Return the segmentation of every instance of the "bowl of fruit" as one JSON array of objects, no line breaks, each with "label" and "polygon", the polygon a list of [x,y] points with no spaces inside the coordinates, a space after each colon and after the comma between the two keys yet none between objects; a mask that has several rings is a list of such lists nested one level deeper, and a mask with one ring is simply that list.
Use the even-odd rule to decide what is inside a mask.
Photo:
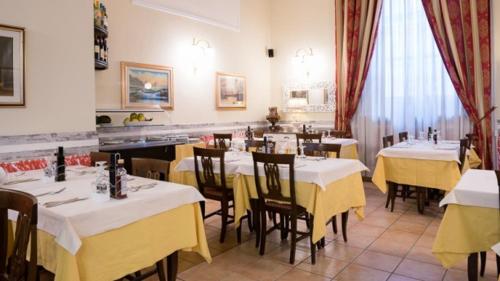
[{"label": "bowl of fruit", "polygon": [[153,119],[151,118],[146,118],[144,114],[142,113],[138,113],[132,112],[129,117],[126,117],[123,121],[124,126],[145,126],[150,125],[150,124]]}]

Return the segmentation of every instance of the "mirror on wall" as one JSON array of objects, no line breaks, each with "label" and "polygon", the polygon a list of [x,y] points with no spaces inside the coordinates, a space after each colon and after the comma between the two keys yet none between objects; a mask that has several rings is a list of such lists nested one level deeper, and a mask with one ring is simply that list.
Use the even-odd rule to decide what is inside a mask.
[{"label": "mirror on wall", "polygon": [[333,112],[335,107],[334,92],[335,88],[332,82],[324,81],[319,82],[303,83],[288,83],[283,86],[283,112]]}]

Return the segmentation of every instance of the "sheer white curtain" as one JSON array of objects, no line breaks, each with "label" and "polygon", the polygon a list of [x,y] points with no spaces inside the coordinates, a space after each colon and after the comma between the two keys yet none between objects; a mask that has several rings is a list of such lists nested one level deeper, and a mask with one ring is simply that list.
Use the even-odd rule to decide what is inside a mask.
[{"label": "sheer white curtain", "polygon": [[422,5],[420,0],[384,0],[379,31],[373,56],[361,101],[352,124],[354,137],[358,139],[360,143],[359,150],[360,158],[370,169],[374,168],[376,155],[382,146],[382,136],[394,134],[397,141],[399,132],[406,131],[418,137],[418,132],[425,130],[430,126],[441,131],[442,138],[457,140],[464,136],[470,130],[470,123],[454,89],[436,45]]}]

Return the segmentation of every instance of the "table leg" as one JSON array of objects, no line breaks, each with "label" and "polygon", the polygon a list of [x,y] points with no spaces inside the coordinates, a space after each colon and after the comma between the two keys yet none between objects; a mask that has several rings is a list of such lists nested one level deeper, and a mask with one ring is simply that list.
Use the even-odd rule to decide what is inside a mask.
[{"label": "table leg", "polygon": [[167,257],[167,281],[174,281],[177,279],[178,265],[178,251],[176,251],[168,256]]},{"label": "table leg", "polygon": [[471,281],[477,281],[478,279],[478,253],[473,253],[469,255],[468,260],[468,268],[467,266],[468,280]]}]

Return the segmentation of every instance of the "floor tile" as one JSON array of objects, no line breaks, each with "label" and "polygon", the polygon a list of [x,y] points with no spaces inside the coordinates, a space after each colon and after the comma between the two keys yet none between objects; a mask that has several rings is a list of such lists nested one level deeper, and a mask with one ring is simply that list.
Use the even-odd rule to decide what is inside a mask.
[{"label": "floor tile", "polygon": [[443,267],[431,264],[405,259],[398,267],[395,272],[397,274],[417,279],[425,281],[441,281],[446,271]]},{"label": "floor tile", "polygon": [[395,256],[404,257],[410,250],[412,246],[411,244],[402,242],[395,241],[390,238],[379,238],[373,243],[368,247],[369,250]]},{"label": "floor tile", "polygon": [[294,269],[284,274],[283,276],[276,280],[277,281],[328,281],[331,279],[330,278],[304,271],[298,269]]},{"label": "floor tile", "polygon": [[392,274],[387,281],[420,281],[420,280],[404,276],[395,274]]},{"label": "floor tile", "polygon": [[331,258],[324,256],[318,256],[315,264],[313,265],[311,264],[309,258],[297,266],[297,268],[305,271],[313,273],[332,278],[336,276],[340,272],[348,265],[348,262],[343,261]]},{"label": "floor tile", "polygon": [[335,241],[326,246],[326,247],[318,252],[319,255],[323,255],[332,258],[338,259],[340,260],[349,262],[353,260],[363,252],[362,248],[353,247],[346,244],[340,243],[339,243]]},{"label": "floor tile", "polygon": [[393,272],[401,261],[402,259],[401,257],[393,256],[380,253],[371,251],[364,251],[354,262],[354,263],[368,267],[385,271],[389,272]]},{"label": "floor tile", "polygon": [[417,261],[434,264],[437,265],[441,265],[440,261],[432,254],[432,249],[430,248],[416,246],[411,249],[406,258]]},{"label": "floor tile", "polygon": [[341,281],[383,281],[387,280],[391,273],[387,272],[378,270],[358,265],[352,264],[342,271],[334,280]]}]

